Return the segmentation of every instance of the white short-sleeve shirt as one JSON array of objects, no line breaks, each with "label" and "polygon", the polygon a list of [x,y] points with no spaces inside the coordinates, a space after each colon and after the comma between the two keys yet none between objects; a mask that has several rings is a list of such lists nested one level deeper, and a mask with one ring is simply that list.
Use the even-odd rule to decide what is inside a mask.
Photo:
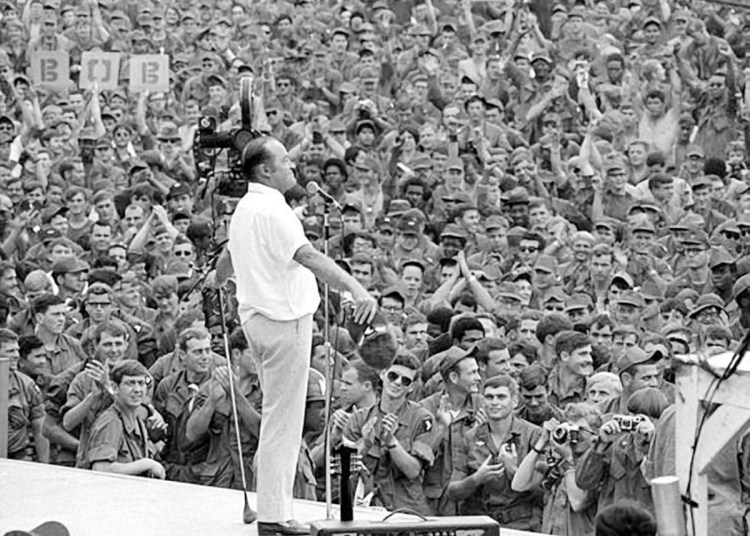
[{"label": "white short-sleeve shirt", "polygon": [[315,277],[311,271],[294,260],[294,255],[300,247],[309,244],[300,221],[287,204],[279,191],[261,184],[250,183],[246,194],[237,205],[230,224],[228,245],[237,282],[237,295],[240,319],[242,324],[256,312],[272,320],[287,321],[295,320],[316,311],[320,301]]}]

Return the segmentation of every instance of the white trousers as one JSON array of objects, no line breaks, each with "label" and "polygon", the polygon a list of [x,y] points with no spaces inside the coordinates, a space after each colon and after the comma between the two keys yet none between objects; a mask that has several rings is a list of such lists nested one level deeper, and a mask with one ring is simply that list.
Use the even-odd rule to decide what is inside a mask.
[{"label": "white trousers", "polygon": [[257,504],[258,520],[262,522],[281,522],[293,519],[293,488],[302,435],[311,350],[313,317],[309,314],[295,321],[274,321],[256,313],[243,324],[243,329],[256,364],[262,393],[262,413],[257,460]]}]

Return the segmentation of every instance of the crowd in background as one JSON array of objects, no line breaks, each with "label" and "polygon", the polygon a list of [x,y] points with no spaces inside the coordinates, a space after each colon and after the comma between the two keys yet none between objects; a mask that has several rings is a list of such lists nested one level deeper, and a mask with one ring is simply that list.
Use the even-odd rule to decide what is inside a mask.
[{"label": "crowd in background", "polygon": [[[750,326],[750,11],[744,1],[666,0],[351,0],[225,0],[127,1],[9,0],[0,3],[0,353],[11,360],[8,449],[11,458],[223,487],[243,487],[237,448],[242,450],[251,491],[263,399],[253,359],[236,315],[232,275],[215,273],[237,198],[221,194],[201,160],[199,117],[212,118],[221,134],[241,129],[240,80],[251,76],[256,111],[252,126],[282,142],[296,166],[298,184],[285,193],[312,244],[322,250],[327,234],[329,255],[377,297],[386,328],[398,341],[397,358],[382,371],[365,364],[347,327],[349,295],[333,291],[316,316],[303,442],[294,494],[301,499],[324,499],[324,431],[360,454],[353,478],[356,503],[435,515],[487,514],[506,527],[570,536],[594,535],[596,514],[616,504],[621,519],[639,520],[639,509],[654,513],[649,480],[675,473],[674,357],[683,354],[713,355],[734,350]],[[750,436],[746,427],[723,449],[708,471],[711,534],[744,535],[750,496]],[[168,91],[136,90],[129,63],[146,54],[168,56]],[[84,85],[83,54],[120,53],[116,90]],[[38,71],[39,53],[67,52],[70,82],[51,86]],[[234,380],[242,444],[237,444],[228,386]],[[330,193],[340,206],[327,209],[311,181]],[[322,408],[330,393],[334,410],[328,423]],[[330,345],[324,340],[326,307],[330,324]],[[232,156],[217,158],[218,168],[231,166]]]}]

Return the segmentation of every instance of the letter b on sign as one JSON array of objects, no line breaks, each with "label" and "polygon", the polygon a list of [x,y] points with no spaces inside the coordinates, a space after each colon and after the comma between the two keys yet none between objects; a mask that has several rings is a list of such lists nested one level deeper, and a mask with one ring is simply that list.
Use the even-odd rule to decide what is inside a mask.
[{"label": "letter b on sign", "polygon": [[58,81],[59,62],[57,58],[42,58],[40,61],[40,82],[43,84],[53,84]]},{"label": "letter b on sign", "polygon": [[53,89],[67,89],[69,85],[69,58],[67,53],[63,51],[35,51],[31,57],[31,79],[43,87]]},{"label": "letter b on sign", "polygon": [[167,55],[133,55],[130,59],[130,89],[134,92],[139,92],[144,90],[148,90],[152,92],[165,92],[169,90],[169,61]]}]

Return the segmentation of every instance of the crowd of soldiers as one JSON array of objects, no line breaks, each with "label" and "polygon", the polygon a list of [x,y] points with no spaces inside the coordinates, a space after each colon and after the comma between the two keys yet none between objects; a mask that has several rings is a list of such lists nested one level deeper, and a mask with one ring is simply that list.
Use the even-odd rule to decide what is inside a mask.
[{"label": "crowd of soldiers", "polygon": [[[332,292],[317,313],[295,497],[322,501],[324,496],[325,432],[360,455],[353,479],[356,503],[434,515],[488,514],[505,527],[569,536],[594,535],[596,515],[616,506],[621,520],[654,510],[649,481],[675,472],[675,356],[735,351],[750,325],[750,10],[743,2],[692,0],[354,0],[179,0],[173,1],[11,0],[0,3],[0,357],[11,361],[8,448],[10,458],[251,491],[263,402],[255,362],[236,315],[233,276],[216,269],[237,199],[219,192],[199,146],[201,116],[226,134],[247,126],[240,105],[240,80],[249,76],[256,105],[253,128],[282,142],[296,166],[297,184],[285,193],[312,244],[329,255],[377,298],[384,325],[398,342],[397,356],[380,371],[365,363],[347,326],[348,293]],[[713,462],[708,475],[712,534],[746,534],[745,513],[750,505],[750,435],[743,429]],[[148,56],[169,58],[162,91],[134,86],[130,64]],[[120,54],[113,84],[87,83],[86,60],[100,53]],[[70,77],[61,86],[44,77],[42,56],[65,51]],[[338,208],[309,193],[312,181],[336,199]],[[328,395],[334,404],[328,421],[324,409]]]}]

